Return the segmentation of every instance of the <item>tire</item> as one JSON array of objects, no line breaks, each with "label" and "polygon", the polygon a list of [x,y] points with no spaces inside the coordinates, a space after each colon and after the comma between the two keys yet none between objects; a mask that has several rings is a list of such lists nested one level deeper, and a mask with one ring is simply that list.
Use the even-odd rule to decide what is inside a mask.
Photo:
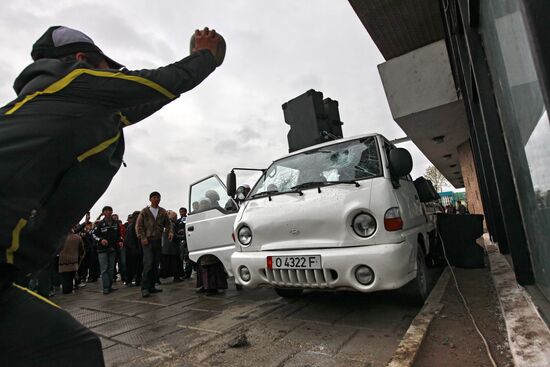
[{"label": "tire", "polygon": [[302,293],[304,289],[295,288],[297,289],[289,288],[275,288],[275,292],[281,297],[286,298],[295,298],[299,297]]},{"label": "tire", "polygon": [[419,306],[423,305],[429,294],[428,277],[428,269],[426,263],[426,258],[423,249],[419,244],[416,258],[417,272],[415,279],[414,279],[406,285],[404,286],[403,291],[404,295],[409,303]]}]

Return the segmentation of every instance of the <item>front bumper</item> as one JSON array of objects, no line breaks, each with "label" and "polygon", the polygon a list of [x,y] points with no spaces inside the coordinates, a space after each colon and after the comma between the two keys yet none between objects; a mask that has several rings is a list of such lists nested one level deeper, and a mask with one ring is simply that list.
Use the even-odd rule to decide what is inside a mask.
[{"label": "front bumper", "polygon": [[[250,252],[234,252],[231,257],[231,264],[236,282],[246,287],[253,288],[265,284],[286,288],[349,288],[362,292],[371,292],[381,290],[400,288],[416,276],[415,246],[405,242],[391,244],[385,244],[346,248]],[[267,256],[299,256],[301,255],[320,255],[322,269],[311,270],[299,269],[267,269]],[[355,269],[361,265],[367,265],[374,271],[375,279],[370,285],[362,285],[355,279]],[[249,269],[251,277],[246,283],[240,276],[239,270],[243,265]]]}]

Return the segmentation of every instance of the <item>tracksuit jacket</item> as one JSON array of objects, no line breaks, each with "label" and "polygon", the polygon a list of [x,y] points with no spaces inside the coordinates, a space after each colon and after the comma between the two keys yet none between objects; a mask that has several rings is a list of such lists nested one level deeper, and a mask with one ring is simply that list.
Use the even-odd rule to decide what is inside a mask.
[{"label": "tracksuit jacket", "polygon": [[[103,220],[97,224],[92,233],[94,238],[97,242],[97,246],[96,248],[98,253],[110,251],[114,251],[117,247],[118,243],[123,241],[123,237],[121,232],[119,223],[113,220],[110,224],[105,220]],[[104,239],[108,242],[107,246],[102,245],[100,241]]]},{"label": "tracksuit jacket", "polygon": [[121,164],[124,151],[123,128],[144,119],[198,84],[215,69],[215,59],[209,50],[201,50],[171,65],[150,70],[126,71],[93,69],[89,64],[81,62],[65,62],[55,59],[40,59],[29,66],[15,79],[14,88],[18,97],[0,110],[0,275],[13,271],[12,263],[26,274],[38,270],[46,263],[64,235],[94,204],[107,188]]}]

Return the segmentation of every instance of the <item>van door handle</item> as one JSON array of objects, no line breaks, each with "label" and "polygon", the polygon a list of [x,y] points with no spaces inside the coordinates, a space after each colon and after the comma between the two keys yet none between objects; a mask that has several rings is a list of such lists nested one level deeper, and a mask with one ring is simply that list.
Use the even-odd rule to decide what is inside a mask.
[{"label": "van door handle", "polygon": [[188,226],[187,229],[189,231],[194,231],[194,226]]}]

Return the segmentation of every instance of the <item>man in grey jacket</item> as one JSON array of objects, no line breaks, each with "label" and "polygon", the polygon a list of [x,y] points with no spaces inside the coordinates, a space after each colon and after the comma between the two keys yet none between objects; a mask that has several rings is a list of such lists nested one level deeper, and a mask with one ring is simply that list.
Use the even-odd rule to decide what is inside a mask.
[{"label": "man in grey jacket", "polygon": [[145,207],[139,214],[136,224],[136,232],[143,249],[143,272],[141,285],[142,295],[145,298],[149,297],[151,293],[157,293],[163,290],[155,287],[155,283],[158,276],[162,244],[162,236],[164,231],[168,232],[168,240],[172,242],[173,236],[173,231],[167,211],[159,205],[161,198],[161,194],[155,191],[150,194],[149,198],[150,202],[150,206]]}]

